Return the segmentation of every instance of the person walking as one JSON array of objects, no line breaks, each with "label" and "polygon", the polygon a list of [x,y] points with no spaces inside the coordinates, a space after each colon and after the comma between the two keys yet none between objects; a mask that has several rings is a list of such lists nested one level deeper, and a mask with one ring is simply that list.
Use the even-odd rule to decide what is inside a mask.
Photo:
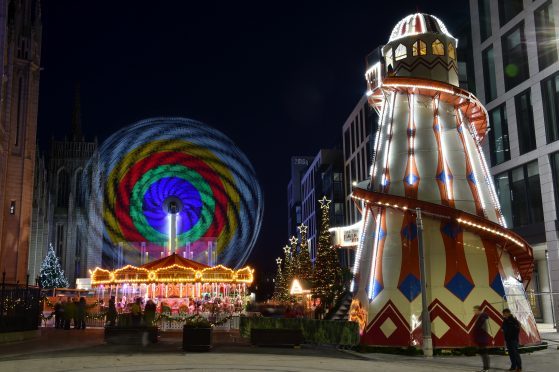
[{"label": "person walking", "polygon": [[482,311],[481,307],[477,305],[473,307],[476,318],[473,329],[473,342],[477,345],[478,349],[478,353],[482,359],[483,369],[479,372],[488,372],[490,367],[490,358],[488,352],[487,346],[489,345],[488,322],[488,315]]},{"label": "person walking", "polygon": [[502,329],[504,336],[505,341],[511,364],[509,371],[515,371],[519,372],[522,371],[522,362],[519,351],[519,336],[521,328],[520,322],[514,317],[509,309],[505,308],[503,311],[503,318]]}]

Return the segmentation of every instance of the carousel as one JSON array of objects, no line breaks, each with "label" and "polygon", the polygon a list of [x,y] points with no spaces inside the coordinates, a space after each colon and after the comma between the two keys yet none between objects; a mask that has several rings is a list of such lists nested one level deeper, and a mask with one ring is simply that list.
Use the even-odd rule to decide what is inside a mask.
[{"label": "carousel", "polygon": [[149,300],[166,307],[172,313],[192,313],[198,311],[206,305],[218,303],[224,306],[237,307],[243,303],[245,298],[248,294],[247,288],[253,281],[253,270],[248,266],[238,270],[234,270],[221,265],[211,267],[195,261],[187,259],[174,253],[168,256],[137,267],[128,265],[113,271],[97,268],[91,271],[91,282],[99,300],[105,303],[113,296],[122,307],[138,298],[145,302]]}]

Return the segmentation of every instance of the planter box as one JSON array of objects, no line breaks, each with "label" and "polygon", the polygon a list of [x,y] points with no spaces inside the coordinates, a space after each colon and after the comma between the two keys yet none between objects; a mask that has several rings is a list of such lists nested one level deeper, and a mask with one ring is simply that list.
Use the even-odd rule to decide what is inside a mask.
[{"label": "planter box", "polygon": [[250,335],[251,333],[251,344],[261,346],[291,346],[298,347],[303,341],[303,334],[301,329],[267,329],[251,328]]},{"label": "planter box", "polygon": [[105,327],[104,336],[105,342],[113,344],[134,345],[141,345],[146,343],[156,343],[158,339],[158,327]]},{"label": "planter box", "polygon": [[212,328],[191,328],[184,326],[183,329],[183,350],[188,351],[209,351],[212,347]]}]

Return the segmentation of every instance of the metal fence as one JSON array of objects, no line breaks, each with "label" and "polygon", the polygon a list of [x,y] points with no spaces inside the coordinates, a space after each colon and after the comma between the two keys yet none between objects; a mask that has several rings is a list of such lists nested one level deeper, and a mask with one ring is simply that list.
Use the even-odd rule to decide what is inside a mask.
[{"label": "metal fence", "polygon": [[40,287],[34,286],[6,283],[5,280],[5,274],[3,274],[0,289],[0,332],[7,332],[37,330],[40,323],[41,305],[41,291]]}]

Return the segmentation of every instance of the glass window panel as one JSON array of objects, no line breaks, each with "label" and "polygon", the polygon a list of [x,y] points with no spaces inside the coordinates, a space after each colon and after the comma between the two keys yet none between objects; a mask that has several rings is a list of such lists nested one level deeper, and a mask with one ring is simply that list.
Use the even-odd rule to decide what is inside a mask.
[{"label": "glass window panel", "polygon": [[529,77],[528,64],[524,34],[524,27],[523,23],[521,23],[502,37],[503,57],[503,64],[505,79],[505,86],[507,90],[512,88],[524,81]]},{"label": "glass window panel", "polygon": [[521,155],[535,149],[536,147],[535,129],[534,127],[532,106],[531,101],[531,90],[526,90],[515,97],[515,104],[518,136],[519,140],[519,150]]},{"label": "glass window panel", "polygon": [[513,18],[519,13],[523,10],[523,0],[499,0],[499,7],[500,23],[502,27],[505,24]]},{"label": "glass window panel", "polygon": [[496,189],[501,207],[501,211],[503,215],[508,226],[513,226],[512,221],[512,211],[511,194],[508,173],[504,173],[496,176],[495,179],[496,185]]},{"label": "glass window panel", "polygon": [[456,56],[455,49],[452,43],[449,43],[448,46],[448,56],[452,59],[456,59]]},{"label": "glass window panel", "polygon": [[547,79],[542,82],[542,95],[544,107],[544,113],[547,141],[549,143],[559,139],[559,90],[558,92],[559,84],[559,74],[555,74],[555,75]]},{"label": "glass window panel", "polygon": [[536,35],[538,54],[539,69],[542,70],[554,63],[558,59],[557,48],[557,44],[553,9],[552,2],[548,1],[534,12],[535,17]]},{"label": "glass window panel", "polygon": [[495,99],[497,95],[495,71],[494,51],[492,45],[482,52],[483,73],[484,77],[485,97],[486,103],[491,101]]},{"label": "glass window panel", "polygon": [[553,178],[553,184],[555,197],[556,209],[557,216],[559,219],[559,163],[559,153],[555,153],[550,156]]},{"label": "glass window panel", "polygon": [[395,51],[395,59],[396,61],[401,60],[407,57],[407,49],[405,45],[401,44],[399,44]]},{"label": "glass window panel", "polygon": [[506,109],[504,104],[489,112],[490,118],[491,130],[489,134],[491,162],[493,166],[504,162],[510,159],[508,128],[505,109]]},{"label": "glass window panel", "polygon": [[512,179],[511,189],[512,195],[512,204],[513,226],[522,226],[530,223],[530,214],[528,210],[528,200],[526,183],[524,179],[524,170],[522,166],[511,171]]},{"label": "glass window panel", "polygon": [[481,41],[483,41],[492,35],[491,22],[490,0],[479,0],[478,3],[479,15],[480,33]]},{"label": "glass window panel", "polygon": [[444,48],[445,50],[444,45],[440,40],[436,39],[432,44],[432,54],[435,55],[445,55]]},{"label": "glass window panel", "polygon": [[419,43],[419,47],[420,55],[426,55],[427,53],[427,47],[425,42],[420,40]]},{"label": "glass window panel", "polygon": [[528,210],[530,211],[531,223],[539,223],[543,222],[543,208],[541,196],[541,189],[539,176],[538,165],[537,161],[527,164],[528,188],[528,193],[529,201]]},{"label": "glass window panel", "polygon": [[390,66],[393,67],[393,60],[392,53],[392,49],[388,49],[384,57],[387,68]]}]

